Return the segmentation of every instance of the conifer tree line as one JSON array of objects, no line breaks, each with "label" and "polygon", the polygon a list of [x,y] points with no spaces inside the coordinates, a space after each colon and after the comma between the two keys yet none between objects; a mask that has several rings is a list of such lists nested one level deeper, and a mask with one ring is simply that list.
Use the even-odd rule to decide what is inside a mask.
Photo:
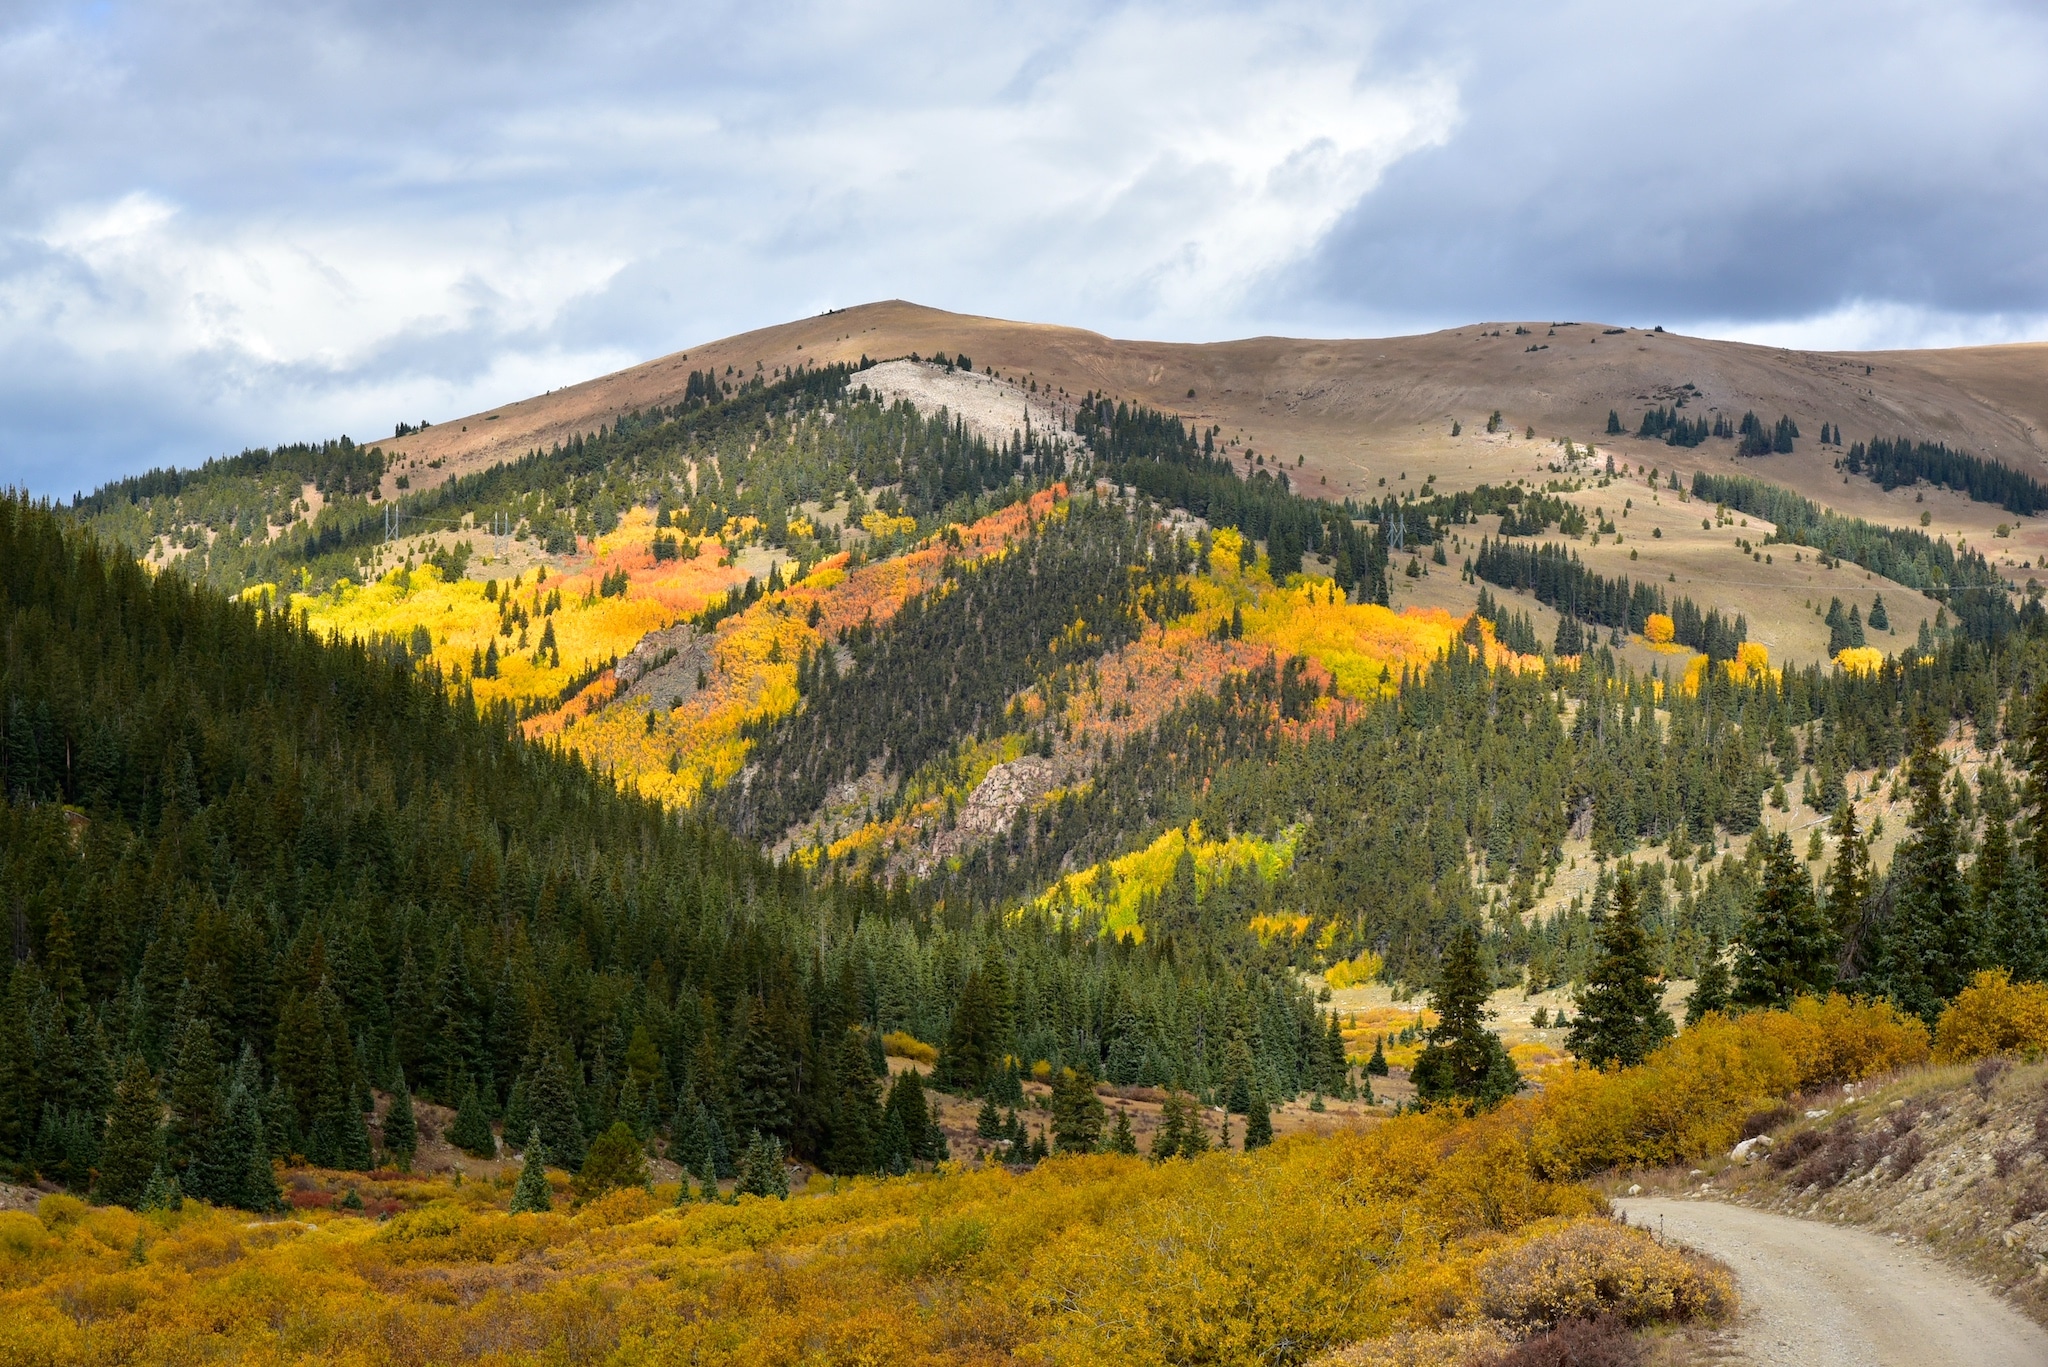
[{"label": "conifer tree line", "polygon": [[1741,643],[1747,640],[1747,620],[1739,613],[1731,622],[1716,608],[1700,609],[1688,596],[1669,601],[1660,586],[1619,576],[1611,578],[1587,569],[1576,553],[1556,542],[1529,547],[1484,537],[1471,569],[1478,578],[1500,587],[1531,592],[1537,601],[1558,610],[1563,618],[1640,634],[1652,613],[1666,613],[1673,618],[1675,639],[1717,661],[1734,658]]},{"label": "conifer tree line", "polygon": [[1293,493],[1286,475],[1260,468],[1249,478],[1241,478],[1230,459],[1216,454],[1214,430],[1198,435],[1176,417],[1090,393],[1078,409],[1073,430],[1113,480],[1129,484],[1148,497],[1206,519],[1212,527],[1234,527],[1250,538],[1266,541],[1272,573],[1277,582],[1302,571],[1303,555],[1313,552],[1333,561],[1332,576],[1340,588],[1357,601],[1387,603],[1385,540],[1356,522],[1357,509]]},{"label": "conifer tree line", "polygon": [[1854,443],[1843,458],[1840,466],[1851,474],[1862,474],[1888,491],[1922,482],[1962,492],[1974,501],[1997,503],[2013,514],[2032,515],[2048,507],[2048,485],[2001,463],[1949,448],[1945,443],[1910,440],[1902,436]]},{"label": "conifer tree line", "polygon": [[1699,471],[1692,480],[1692,497],[1773,522],[1777,529],[1762,542],[1812,547],[1825,567],[1839,561],[1852,563],[1919,590],[1944,605],[1967,636],[1982,642],[1996,642],[2017,628],[2021,612],[2031,617],[2042,610],[2033,602],[2016,611],[2008,595],[2010,587],[1979,552],[1953,547],[1945,538],[1932,538],[1915,528],[1890,528],[1826,511],[1786,488],[1741,476],[1712,475]]},{"label": "conifer tree line", "polygon": [[[0,501],[0,718],[0,885],[11,913],[11,950],[0,1000],[0,1163],[128,1200],[172,1190],[262,1208],[272,1156],[356,1169],[419,1144],[414,1096],[456,1109],[446,1139],[484,1153],[538,1134],[551,1160],[576,1169],[595,1140],[621,1125],[643,1142],[681,1144],[718,1176],[768,1144],[847,1172],[933,1157],[930,1115],[883,1085],[879,1037],[891,1029],[955,1043],[948,1057],[963,1087],[1002,1081],[956,1059],[1022,1057],[1126,1075],[1135,1064],[1210,1093],[1248,1056],[1267,1096],[1335,1085],[1324,1020],[1290,973],[1077,936],[1042,919],[975,916],[919,890],[840,878],[815,883],[698,817],[677,817],[625,794],[566,755],[522,742],[505,711],[484,712],[397,650],[318,641],[290,620],[139,565],[40,506]],[[377,1125],[371,1091],[390,1097]]]},{"label": "conifer tree line", "polygon": [[[1636,435],[1643,439],[1661,439],[1668,445],[1687,448],[1699,446],[1713,433],[1707,418],[1688,419],[1680,410],[1659,407],[1645,411]],[[1622,429],[1617,416],[1610,413],[1609,434],[1618,434]]]}]

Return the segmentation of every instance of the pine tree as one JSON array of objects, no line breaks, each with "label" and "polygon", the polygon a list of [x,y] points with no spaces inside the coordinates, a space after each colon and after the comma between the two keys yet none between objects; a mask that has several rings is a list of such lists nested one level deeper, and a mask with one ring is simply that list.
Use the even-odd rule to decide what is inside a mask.
[{"label": "pine tree", "polygon": [[418,1145],[417,1121],[402,1066],[397,1072],[382,1128],[383,1147],[398,1163],[401,1169],[409,1171]]},{"label": "pine tree", "polygon": [[141,1056],[131,1056],[115,1092],[113,1107],[101,1148],[101,1166],[93,1189],[96,1197],[106,1203],[137,1207],[153,1172],[159,1169],[162,1151],[162,1107],[155,1080]]},{"label": "pine tree", "polygon": [[1100,1144],[1105,1118],[1105,1107],[1095,1091],[1094,1079],[1086,1069],[1063,1068],[1055,1079],[1052,1099],[1055,1148],[1059,1153],[1085,1153],[1094,1151]]},{"label": "pine tree", "polygon": [[892,1166],[891,1171],[903,1171],[911,1161],[931,1157],[931,1120],[920,1073],[913,1067],[898,1074],[889,1089],[884,1107],[882,1137],[878,1158],[887,1166],[900,1160],[902,1167]]},{"label": "pine tree", "polygon": [[1498,1037],[1485,1027],[1491,985],[1482,962],[1477,930],[1469,921],[1455,931],[1446,947],[1431,1003],[1440,1020],[1428,1033],[1428,1041],[1411,1072],[1418,1099],[1427,1102],[1459,1102],[1469,1108],[1491,1105],[1518,1090],[1522,1082],[1509,1059],[1504,1073],[1499,1062],[1507,1057]]},{"label": "pine tree", "polygon": [[1756,895],[1745,918],[1736,963],[1733,1001],[1740,1006],[1784,1008],[1798,995],[1824,995],[1833,984],[1837,946],[1831,926],[1814,899],[1810,878],[1796,855],[1789,834],[1761,832],[1756,836],[1763,865]]},{"label": "pine tree", "polygon": [[1710,930],[1705,947],[1701,954],[1694,989],[1688,1000],[1685,1021],[1688,1027],[1696,1025],[1707,1013],[1726,1010],[1730,1002],[1731,978],[1724,957],[1724,948],[1718,931]]},{"label": "pine tree", "polygon": [[715,1187],[717,1177],[710,1133],[711,1121],[707,1107],[686,1093],[673,1123],[669,1158],[687,1173],[695,1176],[708,1187]]},{"label": "pine tree", "polygon": [[1613,909],[1599,929],[1596,957],[1583,990],[1575,1000],[1575,1017],[1565,1044],[1580,1060],[1594,1067],[1637,1065],[1675,1031],[1669,1016],[1664,1012],[1648,944],[1641,928],[1634,875],[1626,870],[1616,884]]},{"label": "pine tree", "polygon": [[[552,1209],[552,1191],[545,1174],[546,1150],[537,1129],[529,1130],[529,1138],[525,1148],[523,1166],[510,1203],[510,1213],[546,1213]],[[684,1192],[688,1191],[688,1181],[684,1179]]]},{"label": "pine tree", "polygon": [[1824,902],[1829,933],[1839,947],[1837,978],[1861,978],[1868,967],[1863,941],[1868,892],[1868,850],[1858,826],[1854,804],[1845,800],[1837,809],[1830,825],[1839,845],[1827,877]]},{"label": "pine tree", "polygon": [[741,1161],[735,1194],[786,1199],[789,1194],[789,1182],[783,1147],[779,1139],[754,1131]]},{"label": "pine tree", "polygon": [[210,1188],[210,1173],[193,1170],[203,1156],[208,1139],[219,1126],[224,1095],[224,1080],[209,1021],[203,1016],[191,1018],[182,1033],[166,1083],[170,1114],[166,1137],[165,1163],[169,1174],[178,1177],[187,1194],[206,1200],[219,1199]]},{"label": "pine tree", "polygon": [[1126,1110],[1121,1106],[1116,1109],[1115,1123],[1108,1137],[1106,1147],[1109,1152],[1127,1156],[1137,1156],[1139,1152],[1135,1136],[1131,1128]]},{"label": "pine tree", "polygon": [[1273,1137],[1270,1113],[1264,1096],[1262,1092],[1255,1094],[1247,1117],[1243,1147],[1248,1152],[1271,1144]]},{"label": "pine tree", "polygon": [[[842,1036],[836,1062],[836,1096],[831,1117],[831,1134],[825,1165],[830,1172],[850,1174],[873,1171],[877,1165],[875,1141],[882,1122],[877,1081],[871,1069],[867,1030],[851,1026]],[[984,1104],[984,1112],[993,1117],[993,1105]]]},{"label": "pine tree", "polygon": [[1148,1157],[1160,1162],[1180,1156],[1183,1150],[1189,1119],[1184,1095],[1177,1086],[1170,1087],[1161,1109],[1160,1122],[1153,1135]]},{"label": "pine tree", "polygon": [[1867,626],[1874,631],[1890,631],[1889,617],[1881,594],[1874,597],[1871,609],[1867,618]]},{"label": "pine tree", "polygon": [[573,1089],[568,1075],[554,1048],[542,1045],[535,1050],[536,1055],[528,1080],[529,1110],[551,1160],[572,1173],[580,1168],[584,1151],[584,1134]]},{"label": "pine tree", "polygon": [[472,1081],[464,1086],[456,1116],[446,1135],[447,1141],[453,1146],[478,1158],[494,1158],[497,1152],[495,1139],[489,1118],[475,1085]]},{"label": "pine tree", "polygon": [[1887,993],[1900,1008],[1933,1024],[1945,1003],[1964,987],[1976,966],[1975,953],[1980,941],[1957,864],[1957,840],[1953,814],[1943,792],[1948,768],[1931,727],[1922,722],[1906,775],[1914,800],[1908,835],[1895,853],[1892,876],[1896,890],[1891,918],[1884,928],[1878,971]]},{"label": "pine tree", "polygon": [[648,1173],[644,1150],[629,1126],[624,1121],[616,1121],[591,1144],[574,1184],[578,1200],[586,1202],[615,1189],[647,1185]]},{"label": "pine tree", "polygon": [[1365,1068],[1366,1073],[1370,1076],[1385,1077],[1389,1075],[1389,1066],[1385,1056],[1383,1036],[1375,1036],[1373,1053]]}]

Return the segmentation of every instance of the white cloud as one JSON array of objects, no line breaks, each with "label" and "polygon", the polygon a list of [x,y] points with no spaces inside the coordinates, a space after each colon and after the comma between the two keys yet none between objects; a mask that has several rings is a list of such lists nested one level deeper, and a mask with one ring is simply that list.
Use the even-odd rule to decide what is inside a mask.
[{"label": "white cloud", "polygon": [[818,4],[515,3],[471,10],[348,0],[307,8],[212,0],[102,10],[31,0],[0,25],[0,476],[62,481],[264,441],[450,417],[690,343],[833,306],[898,295],[952,308],[1172,338],[1432,326],[1509,311],[1631,316],[1737,335],[1839,345],[2036,335],[2048,257],[2022,225],[2039,147],[2016,132],[2037,109],[2043,25],[1997,0],[1961,0],[1958,20],[1886,0],[1860,25],[1760,5],[1652,10],[1594,0],[1559,11],[1376,4]]},{"label": "white cloud", "polygon": [[1885,301],[1858,300],[1810,317],[1773,321],[1711,319],[1687,325],[1686,331],[1752,343],[1796,349],[1859,351],[1990,345],[2037,340],[2048,336],[2048,313],[1967,313]]}]

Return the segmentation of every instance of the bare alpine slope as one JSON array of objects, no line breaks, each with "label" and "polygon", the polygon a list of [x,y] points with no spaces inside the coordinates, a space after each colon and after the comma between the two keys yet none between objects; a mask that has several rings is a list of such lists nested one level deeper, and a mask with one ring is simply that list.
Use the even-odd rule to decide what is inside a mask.
[{"label": "bare alpine slope", "polygon": [[2048,1334],[1991,1293],[1911,1248],[1881,1235],[1714,1202],[1644,1198],[1614,1203],[1632,1222],[1725,1261],[1737,1275],[1742,1302],[1738,1346],[1751,1361],[1775,1367],[2040,1367],[2048,1362]]},{"label": "bare alpine slope", "polygon": [[[378,443],[408,462],[413,489],[596,429],[622,413],[680,401],[695,369],[746,375],[798,366],[943,352],[1018,380],[1029,392],[1073,396],[1092,390],[1158,407],[1285,461],[1303,487],[1356,492],[1405,470],[1438,472],[1445,487],[1458,488],[1485,477],[1467,450],[1444,443],[1454,418],[1471,429],[1498,408],[1509,429],[1589,441],[1668,466],[1674,455],[1661,444],[1605,435],[1610,407],[1632,427],[1645,409],[1684,401],[1697,413],[1791,415],[1814,437],[1823,421],[1842,428],[1852,441],[1876,435],[1939,439],[2037,475],[2048,475],[2048,343],[1883,353],[1807,352],[1599,324],[1495,321],[1409,337],[1337,340],[1264,337],[1200,344],[1118,339],[1081,329],[963,315],[892,299],[713,340],[618,372]],[[1756,473],[1838,504],[1846,494],[1829,453],[1812,441]]]}]

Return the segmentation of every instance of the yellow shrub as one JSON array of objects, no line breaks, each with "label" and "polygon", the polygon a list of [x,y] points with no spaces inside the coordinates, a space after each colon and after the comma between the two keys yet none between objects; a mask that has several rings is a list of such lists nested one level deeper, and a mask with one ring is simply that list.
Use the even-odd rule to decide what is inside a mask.
[{"label": "yellow shrub", "polygon": [[1981,971],[1942,1013],[1936,1029],[1936,1055],[1942,1062],[1964,1062],[1991,1054],[2048,1049],[2048,986],[2040,983],[2012,983],[2005,969]]},{"label": "yellow shrub", "polygon": [[903,1031],[891,1031],[882,1035],[885,1055],[906,1058],[929,1065],[937,1062],[939,1051],[936,1046],[926,1043]]},{"label": "yellow shrub", "polygon": [[1876,673],[1883,669],[1884,659],[1882,652],[1872,647],[1847,647],[1833,657],[1838,667],[1847,673]]},{"label": "yellow shrub", "polygon": [[1675,637],[1675,625],[1673,617],[1663,613],[1652,613],[1647,617],[1643,633],[1645,640],[1652,645],[1670,645]]},{"label": "yellow shrub", "polygon": [[1637,1068],[1602,1074],[1579,1066],[1550,1070],[1542,1098],[1514,1103],[1533,1112],[1528,1143],[1538,1169],[1551,1176],[1580,1174],[1611,1166],[1659,1166],[1723,1149],[1734,1142],[1741,1120],[1765,1102],[1805,1087],[1877,1075],[1926,1060],[1929,1052],[1925,1025],[1885,1004],[1856,1001],[1834,994],[1824,999],[1801,998],[1788,1011],[1752,1011],[1732,1020],[1714,1013],[1663,1047]]},{"label": "yellow shrub", "polygon": [[1384,966],[1381,957],[1368,949],[1353,959],[1340,962],[1329,969],[1324,977],[1331,988],[1338,990],[1370,983],[1378,978]]},{"label": "yellow shrub", "polygon": [[1645,1232],[1604,1220],[1552,1221],[1535,1227],[1523,1240],[1482,1259],[1477,1272],[1481,1305],[1488,1316],[1528,1329],[1549,1328],[1566,1319],[1613,1315],[1632,1325],[1719,1320],[1736,1302],[1729,1274],[1696,1255],[1659,1244]]}]

